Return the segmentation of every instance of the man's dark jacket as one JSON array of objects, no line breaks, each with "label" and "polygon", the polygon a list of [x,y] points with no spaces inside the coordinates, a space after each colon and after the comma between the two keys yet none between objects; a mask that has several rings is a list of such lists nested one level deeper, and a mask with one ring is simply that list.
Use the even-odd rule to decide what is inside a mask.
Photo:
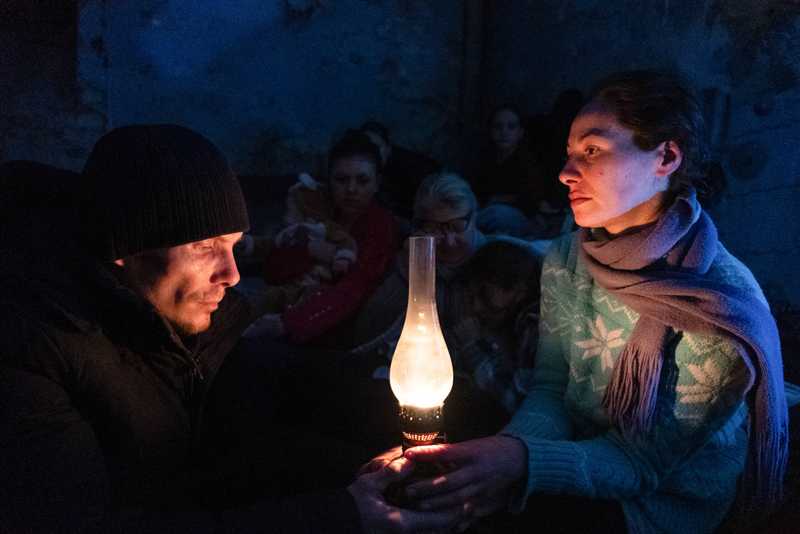
[{"label": "man's dark jacket", "polygon": [[100,531],[175,532],[299,532],[358,531],[357,514],[351,496],[344,490],[284,499],[260,500],[232,509],[215,496],[226,494],[224,479],[203,472],[215,473],[213,457],[201,460],[206,435],[203,413],[210,385],[243,330],[254,316],[250,306],[231,289],[213,315],[211,329],[187,341],[178,336],[152,306],[117,281],[113,266],[77,260],[41,261],[0,249],[0,481],[0,532]]}]

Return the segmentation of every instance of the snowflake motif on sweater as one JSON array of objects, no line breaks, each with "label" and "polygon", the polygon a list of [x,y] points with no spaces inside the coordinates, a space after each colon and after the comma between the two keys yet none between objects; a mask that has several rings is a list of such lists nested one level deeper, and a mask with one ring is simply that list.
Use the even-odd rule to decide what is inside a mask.
[{"label": "snowflake motif on sweater", "polygon": [[[503,433],[520,438],[528,448],[528,482],[524,498],[536,492],[569,494],[622,501],[629,531],[671,533],[710,532],[720,523],[735,496],[738,477],[743,470],[747,449],[747,408],[745,400],[751,377],[740,355],[741,347],[730,339],[692,332],[674,332],[665,346],[654,427],[648,434],[628,439],[612,426],[603,406],[603,397],[618,358],[640,316],[594,282],[578,260],[573,235],[555,243],[545,261],[541,282],[541,312],[539,346],[529,394]],[[726,283],[756,285],[747,269],[722,247],[713,273]]]},{"label": "snowflake motif on sweater", "polygon": [[609,331],[606,327],[602,317],[598,315],[594,323],[588,320],[588,327],[591,338],[575,342],[575,346],[585,349],[582,356],[584,360],[595,356],[599,356],[602,364],[602,370],[607,371],[613,369],[614,363],[611,354],[611,349],[619,348],[626,344],[626,340],[622,338],[623,329],[620,328]]}]

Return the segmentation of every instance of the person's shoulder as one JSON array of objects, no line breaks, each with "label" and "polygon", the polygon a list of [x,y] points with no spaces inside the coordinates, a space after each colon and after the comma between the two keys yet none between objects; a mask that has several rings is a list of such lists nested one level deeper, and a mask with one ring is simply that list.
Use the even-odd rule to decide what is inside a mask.
[{"label": "person's shoulder", "polygon": [[554,238],[549,247],[545,256],[545,263],[551,266],[565,268],[573,272],[577,270],[578,256],[578,248],[580,245],[578,235],[578,230]]},{"label": "person's shoulder", "polygon": [[717,282],[727,285],[748,290],[761,301],[765,304],[768,304],[766,298],[754,275],[744,263],[726,249],[723,244],[719,241],[716,255],[708,272],[708,275]]},{"label": "person's shoulder", "polygon": [[92,308],[93,299],[88,295],[81,295],[82,283],[70,274],[69,269],[46,268],[40,265],[27,265],[27,270],[5,271],[0,282],[3,287],[0,297],[0,316],[4,325],[25,323],[45,328],[79,332],[93,332],[99,328],[93,319],[97,314]]},{"label": "person's shoulder", "polygon": [[579,230],[558,237],[553,240],[544,258],[542,269],[542,287],[549,286],[564,288],[569,287],[570,291],[591,289],[594,285],[584,263],[580,261],[578,252],[580,247]]},{"label": "person's shoulder", "polygon": [[91,296],[81,301],[80,295],[60,286],[49,285],[39,280],[21,280],[14,291],[4,291],[0,301],[0,363],[5,366],[22,368],[49,376],[53,380],[61,380],[73,370],[81,369],[88,354],[98,354],[107,343],[97,317],[101,316],[101,311],[91,307]]}]

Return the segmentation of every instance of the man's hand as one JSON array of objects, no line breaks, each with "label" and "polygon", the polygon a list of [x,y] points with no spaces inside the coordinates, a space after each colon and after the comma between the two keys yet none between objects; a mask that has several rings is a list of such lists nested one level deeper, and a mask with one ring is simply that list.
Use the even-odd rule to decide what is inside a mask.
[{"label": "man's hand", "polygon": [[431,510],[450,509],[459,505],[472,504],[475,517],[485,516],[507,505],[519,483],[525,478],[527,469],[527,450],[524,444],[516,438],[504,436],[494,436],[460,443],[416,447],[405,451],[405,457],[417,462],[436,462],[449,467],[446,473],[433,478],[413,483],[405,489],[409,498],[418,500],[420,510]]},{"label": "man's hand", "polygon": [[357,476],[374,472],[383,468],[394,460],[403,456],[402,446],[397,446],[380,454],[362,466],[358,471]]},{"label": "man's hand", "polygon": [[464,504],[429,512],[415,511],[397,507],[387,502],[383,494],[391,483],[400,482],[408,477],[414,470],[413,462],[401,456],[375,471],[361,475],[347,488],[353,497],[358,508],[364,531],[369,534],[388,533],[447,533],[457,528],[462,529],[468,524],[470,516],[470,506]]}]

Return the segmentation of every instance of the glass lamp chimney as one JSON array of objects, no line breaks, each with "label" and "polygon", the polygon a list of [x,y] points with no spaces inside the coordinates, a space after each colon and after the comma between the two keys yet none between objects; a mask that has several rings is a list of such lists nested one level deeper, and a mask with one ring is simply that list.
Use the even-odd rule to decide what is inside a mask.
[{"label": "glass lamp chimney", "polygon": [[435,289],[436,264],[435,257],[435,240],[433,236],[409,237],[409,295],[404,325],[392,358],[390,370],[390,386],[400,405],[401,428],[404,438],[404,447],[441,441],[442,415],[442,406],[453,385],[453,369],[450,355],[444,340],[438,317]]}]

